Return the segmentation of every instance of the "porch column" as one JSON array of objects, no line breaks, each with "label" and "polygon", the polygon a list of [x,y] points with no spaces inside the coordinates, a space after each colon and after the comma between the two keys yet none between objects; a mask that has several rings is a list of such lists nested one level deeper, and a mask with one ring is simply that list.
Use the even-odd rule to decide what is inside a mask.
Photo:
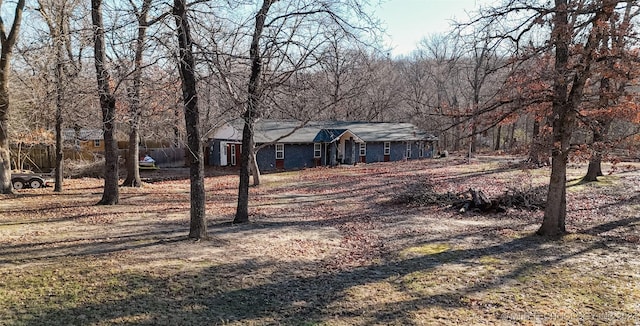
[{"label": "porch column", "polygon": [[337,164],[337,145],[335,141],[331,143],[330,148],[330,166],[336,166]]},{"label": "porch column", "polygon": [[344,148],[343,159],[343,163],[347,164],[351,164],[351,156],[350,158],[351,153],[350,149],[351,143],[351,139],[346,139],[344,142]]},{"label": "porch column", "polygon": [[352,138],[351,143],[351,164],[355,165],[357,163],[356,150],[356,143]]}]

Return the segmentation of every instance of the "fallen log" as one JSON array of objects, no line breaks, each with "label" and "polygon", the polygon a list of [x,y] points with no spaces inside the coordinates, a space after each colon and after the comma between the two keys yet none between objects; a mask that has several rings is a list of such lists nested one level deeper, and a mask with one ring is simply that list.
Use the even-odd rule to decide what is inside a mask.
[{"label": "fallen log", "polygon": [[470,196],[470,199],[460,202],[454,205],[454,206],[460,213],[464,213],[468,211],[473,211],[485,213],[490,212],[504,212],[507,210],[502,207],[495,201],[490,200],[481,190],[473,189],[469,188],[468,192]]}]

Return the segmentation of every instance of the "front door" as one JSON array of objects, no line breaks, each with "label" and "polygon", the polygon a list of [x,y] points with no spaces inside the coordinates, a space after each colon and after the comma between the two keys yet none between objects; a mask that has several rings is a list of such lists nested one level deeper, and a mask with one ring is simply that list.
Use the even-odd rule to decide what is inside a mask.
[{"label": "front door", "polygon": [[229,165],[234,166],[235,166],[240,162],[241,158],[241,148],[242,150],[241,144],[227,144],[227,156],[229,160]]},{"label": "front door", "polygon": [[234,166],[237,164],[236,153],[236,145],[234,144],[229,144],[228,147],[229,148],[228,152],[228,156],[230,159],[230,165]]},{"label": "front door", "polygon": [[235,159],[236,164],[239,164],[241,161],[242,145],[240,144],[234,144],[235,148],[235,156],[234,161]]}]

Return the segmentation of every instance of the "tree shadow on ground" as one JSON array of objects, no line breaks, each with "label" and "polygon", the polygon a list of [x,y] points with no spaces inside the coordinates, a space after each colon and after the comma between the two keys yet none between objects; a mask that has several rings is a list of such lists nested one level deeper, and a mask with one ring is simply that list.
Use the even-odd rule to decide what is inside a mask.
[{"label": "tree shadow on ground", "polygon": [[[87,299],[88,303],[60,304],[59,308],[29,311],[23,315],[15,315],[17,324],[39,325],[46,321],[61,321],[68,324],[107,324],[119,321],[126,324],[148,325],[249,323],[298,325],[303,323],[324,322],[332,319],[352,316],[363,319],[368,324],[402,323],[408,325],[413,324],[412,313],[429,307],[456,308],[472,308],[466,299],[468,295],[504,285],[541,268],[549,268],[573,257],[579,256],[604,247],[601,242],[588,243],[573,250],[563,250],[561,254],[552,248],[561,244],[556,241],[534,236],[527,236],[492,245],[468,249],[456,249],[415,257],[392,259],[380,264],[344,270],[317,272],[317,267],[301,262],[283,263],[249,260],[236,264],[223,264],[160,276],[154,273],[127,271],[110,276],[118,279],[115,289],[107,289],[116,293],[124,291],[127,295],[97,302]],[[504,272],[489,279],[469,283],[462,288],[426,295],[415,294],[401,301],[372,303],[364,312],[361,305],[351,308],[345,301],[350,289],[378,282],[388,282],[401,291],[407,291],[403,279],[413,273],[426,273],[444,266],[458,265],[472,270],[479,265],[478,260],[488,256],[508,257],[512,256],[527,257]],[[615,225],[607,225],[594,229],[595,233],[639,220],[631,219]],[[265,267],[273,271],[269,280],[262,279],[259,271]]]}]

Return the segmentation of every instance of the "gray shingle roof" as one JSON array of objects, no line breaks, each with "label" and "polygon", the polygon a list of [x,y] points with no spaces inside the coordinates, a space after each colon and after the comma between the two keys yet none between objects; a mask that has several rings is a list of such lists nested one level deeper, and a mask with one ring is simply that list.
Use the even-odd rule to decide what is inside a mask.
[{"label": "gray shingle roof", "polygon": [[[311,121],[304,125],[300,121],[265,119],[261,119],[255,123],[254,130],[254,139],[256,143],[267,143],[277,141],[283,143],[300,143],[323,142],[330,142],[343,133],[348,130],[364,141],[366,142],[381,141],[436,141],[437,137],[420,130],[411,123],[363,122],[331,121]],[[243,120],[239,119],[230,123],[235,129],[241,132],[243,125]]]},{"label": "gray shingle roof", "polygon": [[81,128],[76,135],[76,130],[70,128],[68,129],[63,129],[62,134],[63,140],[68,141],[77,139],[82,141],[93,140],[99,140],[103,139],[103,129],[89,129]]}]

